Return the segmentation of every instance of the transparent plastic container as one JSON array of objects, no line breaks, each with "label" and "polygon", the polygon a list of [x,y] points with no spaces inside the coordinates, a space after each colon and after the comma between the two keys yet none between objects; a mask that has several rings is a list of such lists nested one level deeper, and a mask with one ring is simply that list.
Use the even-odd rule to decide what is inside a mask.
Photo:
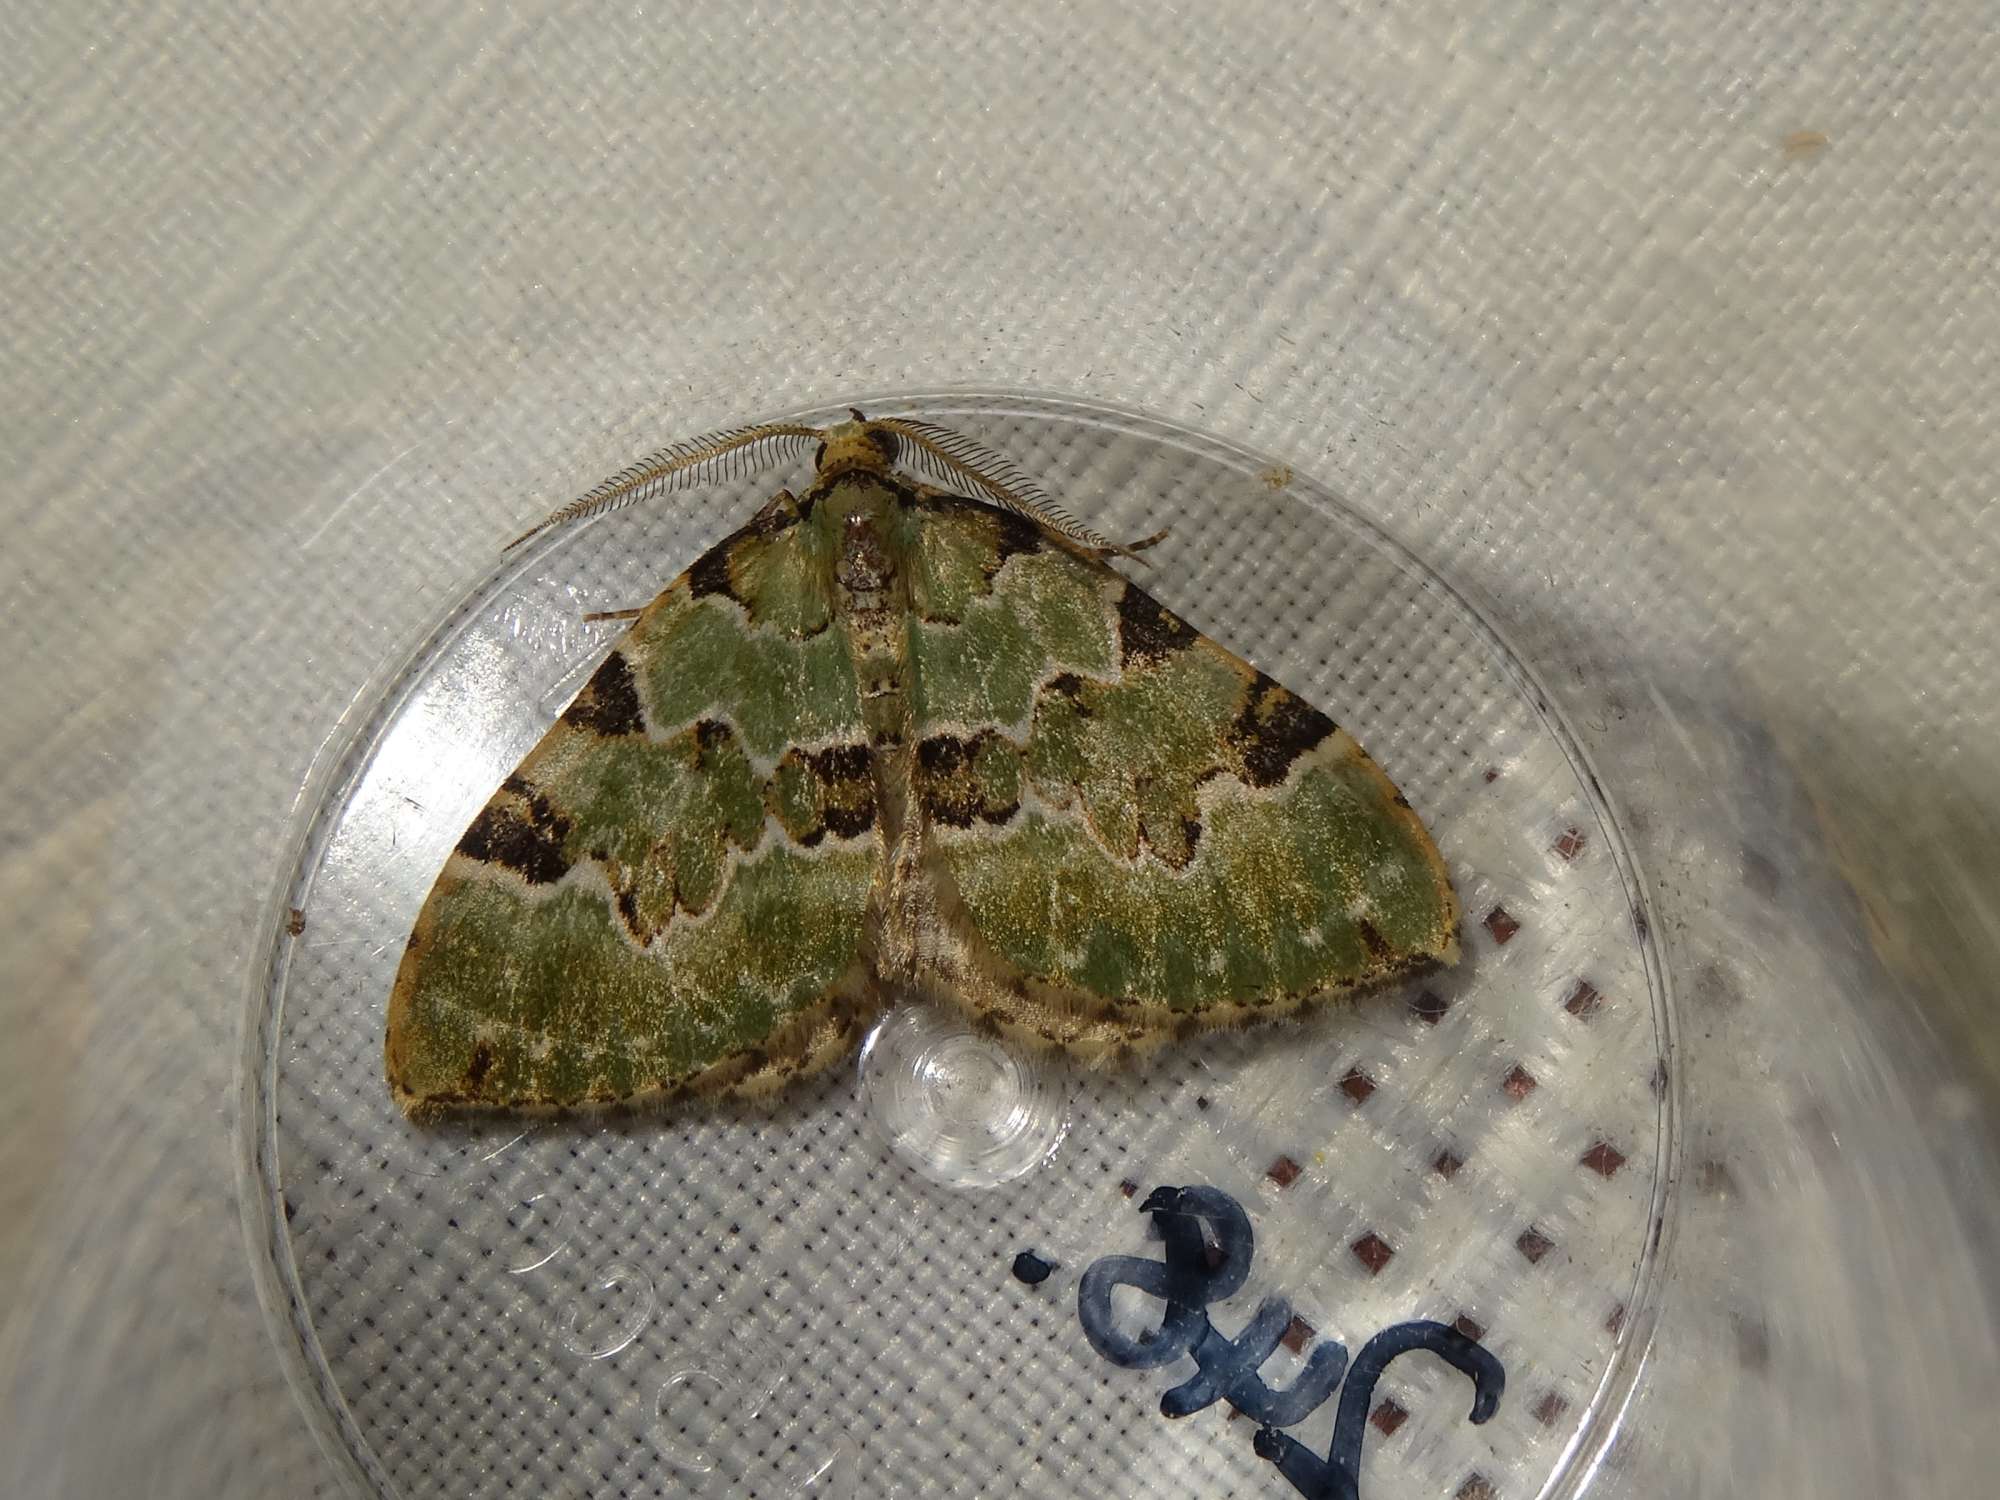
[{"label": "transparent plastic container", "polygon": [[[1368,1496],[1522,1496],[1575,1490],[1603,1457],[1658,1316],[1678,1119],[1673,1010],[1648,908],[1613,798],[1533,674],[1452,586],[1304,474],[1181,428],[1120,411],[1039,397],[878,396],[870,414],[918,416],[953,427],[1012,460],[1086,524],[1117,538],[1170,530],[1134,577],[1182,617],[1335,716],[1397,781],[1437,836],[1466,909],[1459,966],[1292,1022],[1191,1040],[1127,1068],[1093,1071],[1014,1053],[921,1004],[891,1009],[853,1061],[762,1104],[692,1102],[645,1113],[414,1126],[391,1103],[380,1069],[384,1003],[417,906],[473,813],[572,696],[623,627],[584,616],[642,604],[797,472],[770,469],[567,528],[504,560],[360,710],[356,735],[315,777],[271,925],[251,1038],[251,1209],[267,1312],[310,1420],[355,1489],[374,1494],[1281,1495],[1354,1477]],[[1133,1259],[1175,1266],[1194,1254],[1199,1313],[1174,1313]],[[1439,1343],[1489,1359],[1501,1377],[1475,1424],[1475,1385]],[[1252,1384],[1217,1351],[1261,1333],[1269,1350]],[[1214,1389],[1185,1414],[1163,1415],[1162,1396],[1206,1371]]]}]

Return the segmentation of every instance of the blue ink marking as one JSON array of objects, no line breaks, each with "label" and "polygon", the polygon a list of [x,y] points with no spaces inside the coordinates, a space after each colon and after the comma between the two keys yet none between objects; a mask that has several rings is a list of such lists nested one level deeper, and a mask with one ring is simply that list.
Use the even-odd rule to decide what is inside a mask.
[{"label": "blue ink marking", "polygon": [[[1471,1378],[1476,1389],[1470,1420],[1482,1424],[1494,1414],[1505,1386],[1504,1367],[1489,1351],[1449,1326],[1423,1320],[1394,1325],[1369,1340],[1349,1372],[1346,1348],[1331,1339],[1317,1343],[1291,1387],[1274,1391],[1257,1372],[1278,1346],[1293,1316],[1283,1297],[1268,1297],[1233,1341],[1214,1328],[1204,1308],[1242,1289],[1254,1255],[1254,1235],[1248,1216],[1234,1198],[1212,1187],[1157,1188],[1141,1205],[1164,1244],[1165,1261],[1123,1255],[1098,1258],[1078,1283],[1078,1315],[1087,1339],[1102,1357],[1125,1368],[1153,1369],[1190,1355],[1198,1368],[1193,1376],[1163,1393],[1159,1408],[1169,1419],[1186,1416],[1223,1400],[1260,1424],[1253,1445],[1308,1500],[1358,1500],[1358,1476],[1365,1425],[1377,1383],[1392,1360],[1418,1350],[1434,1353]],[[1158,1328],[1133,1338],[1114,1325],[1111,1293],[1119,1285],[1130,1286],[1165,1303]],[[1333,1441],[1325,1460],[1276,1429],[1303,1421],[1331,1396],[1348,1375],[1337,1411]],[[1039,1281],[1054,1267],[1024,1251],[1014,1265],[1020,1279]],[[1025,1259],[1047,1268],[1032,1278],[1022,1273]]]},{"label": "blue ink marking", "polygon": [[1308,1500],[1358,1500],[1358,1477],[1365,1426],[1377,1382],[1393,1359],[1421,1349],[1438,1355],[1475,1382],[1475,1398],[1468,1420],[1477,1425],[1492,1418],[1504,1389],[1504,1368],[1489,1351],[1449,1326],[1432,1321],[1414,1321],[1392,1326],[1370,1339],[1354,1362],[1352,1376],[1341,1394],[1332,1442],[1324,1461],[1295,1439],[1277,1431],[1275,1424],[1265,1424],[1252,1440],[1256,1454],[1274,1463],[1281,1474]]},{"label": "blue ink marking", "polygon": [[1048,1260],[1034,1252],[1024,1250],[1016,1255],[1012,1263],[1012,1273],[1017,1280],[1029,1285],[1038,1285],[1044,1281],[1058,1268],[1056,1263]]},{"label": "blue ink marking", "polygon": [[[1249,1272],[1255,1240],[1247,1215],[1236,1201],[1213,1187],[1159,1188],[1142,1203],[1166,1243],[1166,1262],[1131,1256],[1109,1256],[1092,1263],[1079,1284],[1079,1317],[1090,1343],[1103,1357],[1127,1368],[1156,1368],[1191,1353],[1198,1373],[1161,1396],[1161,1413],[1169,1418],[1187,1416],[1223,1399],[1263,1425],[1280,1426],[1297,1423],[1329,1397],[1345,1372],[1347,1353],[1338,1344],[1320,1344],[1290,1389],[1274,1392],[1256,1372],[1278,1346],[1294,1313],[1284,1298],[1268,1298],[1233,1342],[1214,1329],[1203,1308],[1240,1290]],[[1167,1302],[1160,1330],[1140,1339],[1130,1338],[1111,1324],[1111,1288],[1123,1283]],[[1211,1225],[1218,1255],[1210,1257],[1202,1223]]]}]

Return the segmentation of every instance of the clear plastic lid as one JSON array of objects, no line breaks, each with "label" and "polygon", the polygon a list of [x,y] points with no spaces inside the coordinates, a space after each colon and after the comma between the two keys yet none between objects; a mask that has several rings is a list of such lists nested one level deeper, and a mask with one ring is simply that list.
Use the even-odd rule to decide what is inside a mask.
[{"label": "clear plastic lid", "polygon": [[1599,1457],[1653,1323],[1674,1119],[1670,1010],[1645,910],[1610,798],[1531,674],[1454,589],[1307,477],[1180,428],[1088,406],[1024,398],[930,397],[877,405],[954,427],[1013,460],[1083,522],[1117,538],[1170,529],[1141,578],[1162,603],[1339,719],[1398,782],[1438,838],[1466,911],[1457,967],[1286,1023],[1189,1040],[1122,1069],[1089,1070],[1016,1053],[922,1003],[890,1009],[854,1060],[764,1103],[685,1103],[640,1114],[414,1126],[392,1103],[382,1076],[383,1007],[417,907],[469,819],[580,686],[624,626],[584,617],[643,604],[795,473],[766,470],[552,534],[480,583],[380,697],[314,797],[271,940],[256,1113],[268,1300],[315,1424],[352,1477],[381,1495],[1213,1495],[1524,1496],[1564,1489]]}]

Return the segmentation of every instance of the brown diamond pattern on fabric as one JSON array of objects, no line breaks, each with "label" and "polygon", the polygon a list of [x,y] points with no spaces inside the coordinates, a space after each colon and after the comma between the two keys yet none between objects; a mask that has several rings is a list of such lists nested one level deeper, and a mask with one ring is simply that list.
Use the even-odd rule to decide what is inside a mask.
[{"label": "brown diamond pattern on fabric", "polygon": [[1453,1320],[1452,1327],[1463,1336],[1476,1342],[1482,1340],[1485,1329],[1482,1325],[1465,1313],[1460,1313]]},{"label": "brown diamond pattern on fabric", "polygon": [[1554,1242],[1532,1225],[1518,1237],[1515,1244],[1522,1256],[1531,1264],[1537,1264],[1554,1246]]},{"label": "brown diamond pattern on fabric", "polygon": [[1377,1089],[1377,1085],[1369,1075],[1356,1066],[1351,1068],[1341,1080],[1339,1086],[1342,1092],[1357,1106],[1364,1104]]},{"label": "brown diamond pattern on fabric", "polygon": [[1280,1155],[1267,1167],[1265,1175],[1281,1189],[1288,1187],[1298,1178],[1302,1170],[1299,1164],[1288,1155]]},{"label": "brown diamond pattern on fabric", "polygon": [[1565,829],[1555,841],[1552,847],[1555,853],[1566,862],[1574,860],[1586,845],[1588,837],[1582,829],[1572,826]]},{"label": "brown diamond pattern on fabric", "polygon": [[1447,1148],[1440,1152],[1432,1164],[1434,1170],[1446,1180],[1451,1180],[1464,1164],[1463,1159]]},{"label": "brown diamond pattern on fabric", "polygon": [[1600,1009],[1603,997],[1597,987],[1586,979],[1578,979],[1563,1002],[1565,1011],[1580,1019],[1588,1019]]},{"label": "brown diamond pattern on fabric", "polygon": [[1384,1398],[1375,1408],[1370,1417],[1371,1423],[1385,1436],[1391,1436],[1408,1418],[1409,1412],[1392,1398]]},{"label": "brown diamond pattern on fabric", "polygon": [[1119,1189],[1122,1195],[1128,1199],[1136,1195],[1139,1184],[1129,1179],[1120,1180]]},{"label": "brown diamond pattern on fabric", "polygon": [[1598,1140],[1579,1158],[1579,1164],[1592,1170],[1609,1180],[1626,1161],[1625,1155],[1606,1141]]},{"label": "brown diamond pattern on fabric", "polygon": [[1350,1248],[1354,1254],[1367,1268],[1372,1276],[1379,1273],[1396,1254],[1392,1246],[1371,1230],[1353,1242]]},{"label": "brown diamond pattern on fabric", "polygon": [[1455,1493],[1454,1500],[1497,1500],[1498,1492],[1489,1480],[1479,1473],[1471,1473]]},{"label": "brown diamond pattern on fabric", "polygon": [[1281,1338],[1283,1345],[1297,1355],[1303,1352],[1315,1335],[1316,1331],[1312,1325],[1301,1317],[1295,1314],[1290,1320]]},{"label": "brown diamond pattern on fabric", "polygon": [[1431,990],[1426,989],[1418,994],[1411,1003],[1411,1008],[1418,1018],[1429,1025],[1436,1025],[1447,1013],[1451,1004]]},{"label": "brown diamond pattern on fabric", "polygon": [[1544,1394],[1532,1409],[1533,1416],[1545,1426],[1553,1426],[1567,1410],[1569,1404],[1567,1400],[1555,1392],[1551,1391]]},{"label": "brown diamond pattern on fabric", "polygon": [[1484,924],[1497,945],[1504,945],[1520,931],[1520,922],[1501,905],[1496,905],[1484,918]]},{"label": "brown diamond pattern on fabric", "polygon": [[1517,1064],[1509,1072],[1503,1080],[1503,1088],[1510,1097],[1517,1102],[1524,1099],[1538,1087],[1537,1079],[1522,1066]]}]

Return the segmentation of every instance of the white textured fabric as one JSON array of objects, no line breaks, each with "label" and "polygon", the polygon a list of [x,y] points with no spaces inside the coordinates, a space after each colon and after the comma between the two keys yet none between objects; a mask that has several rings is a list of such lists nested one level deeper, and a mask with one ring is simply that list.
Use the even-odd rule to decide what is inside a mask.
[{"label": "white textured fabric", "polygon": [[[0,20],[15,93],[0,170],[9,335],[0,364],[7,475],[0,796],[0,1488],[17,1495],[332,1493],[337,1482],[280,1355],[304,1318],[341,1334],[388,1480],[406,1493],[682,1493],[684,1470],[588,1467],[586,1435],[648,1420],[574,1380],[529,1384],[493,1307],[492,1389],[445,1391],[423,1372],[478,1366],[480,1350],[403,1348],[340,1302],[262,1302],[251,1266],[266,1244],[246,1075],[306,777],[349,713],[523,523],[660,440],[806,403],[959,385],[1037,387],[1128,403],[1259,448],[1334,488],[1479,602],[1570,718],[1629,829],[1673,982],[1680,1044],[1667,1079],[1683,1119],[1657,1338],[1605,1463],[1575,1478],[1602,1495],[1976,1493],[1996,1454],[1995,857],[2000,777],[1993,261],[2000,47],[1980,6],[1833,14],[1793,5],[1572,8],[1500,6],[689,7],[683,10],[12,7]],[[988,1337],[1025,1307],[1023,1287],[982,1269],[1023,1239],[970,1197],[921,1221],[907,1182],[853,1154],[856,1213],[921,1222],[942,1265],[843,1324],[829,1276],[855,1276],[859,1247],[902,1253],[837,1213],[795,1258],[802,1323],[752,1328],[758,1345],[854,1392],[756,1492],[1073,1492],[1160,1476],[1190,1494],[1288,1494],[1215,1413],[1169,1425],[1153,1408],[1164,1379],[1078,1358],[1071,1307],[1061,1348],[1003,1351],[1020,1406],[928,1381],[898,1316]],[[1372,1431],[1362,1493],[1529,1495],[1549,1469],[1564,1379],[1522,1377],[1490,1430],[1451,1417],[1464,1387],[1436,1367],[1400,1433]],[[652,1282],[663,1326],[751,1293],[707,1265]],[[297,1207],[292,1252],[365,1264],[369,1232],[319,1204]],[[663,1215],[678,1148],[635,1127],[619,1137]],[[1395,1467],[1436,1435],[1492,1437],[1481,1465]],[[1191,589],[1257,536],[1220,520],[1179,575]],[[1093,1253],[1143,1249],[1135,1213],[1122,1246],[1042,1234],[1067,1276]],[[458,1297],[443,1263],[407,1266],[410,1299]],[[573,1434],[553,1457],[504,1438],[529,1419]],[[594,1135],[573,1143],[580,1174],[611,1148]]]}]

